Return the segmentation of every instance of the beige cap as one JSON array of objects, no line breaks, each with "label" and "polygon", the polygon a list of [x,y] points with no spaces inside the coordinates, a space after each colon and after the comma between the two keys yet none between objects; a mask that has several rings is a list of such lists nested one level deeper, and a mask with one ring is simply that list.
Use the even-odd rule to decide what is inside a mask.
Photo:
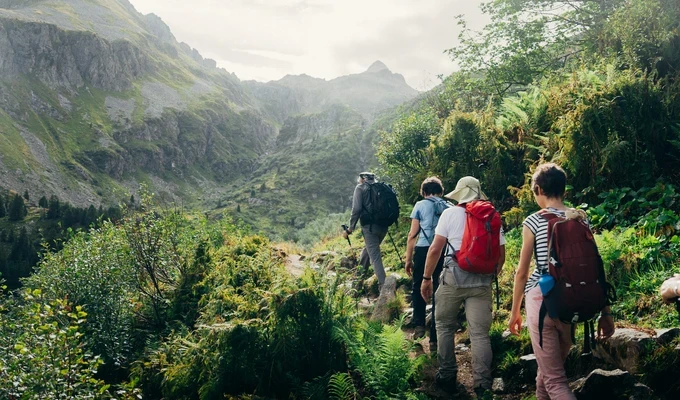
[{"label": "beige cap", "polygon": [[471,176],[467,176],[460,179],[457,183],[455,189],[451,192],[445,195],[445,197],[454,200],[459,204],[466,203],[476,200],[488,200],[488,198],[481,189],[481,185],[477,179]]}]

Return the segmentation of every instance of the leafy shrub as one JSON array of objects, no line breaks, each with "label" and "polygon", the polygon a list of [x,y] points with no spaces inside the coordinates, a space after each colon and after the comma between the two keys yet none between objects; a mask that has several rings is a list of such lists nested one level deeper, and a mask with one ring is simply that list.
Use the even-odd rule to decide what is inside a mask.
[{"label": "leafy shrub", "polygon": [[110,397],[108,392],[109,386],[94,376],[102,362],[98,356],[94,356],[85,350],[82,343],[83,335],[80,328],[85,321],[86,314],[80,306],[73,308],[63,300],[43,300],[41,291],[37,289],[26,293],[21,301],[0,303],[0,397],[28,399],[51,398],[87,399]]},{"label": "leafy shrub", "polygon": [[36,273],[25,281],[27,288],[41,289],[45,297],[52,300],[67,299],[72,304],[82,307],[89,317],[81,328],[88,350],[95,354],[101,355],[106,363],[119,366],[127,363],[133,352],[134,332],[133,334],[135,277],[128,245],[121,231],[111,223],[105,222],[102,227],[86,232],[75,233],[61,251],[46,253]]},{"label": "leafy shrub", "polygon": [[614,285],[619,301],[614,305],[613,309],[618,319],[625,319],[633,323],[654,327],[671,326],[677,323],[673,311],[661,303],[658,297],[658,291],[662,282],[674,273],[680,272],[677,267],[680,256],[680,238],[676,236],[669,240],[645,234],[637,231],[633,228],[628,228],[602,232],[596,236],[599,248],[607,273],[608,280]]},{"label": "leafy shrub", "polygon": [[639,228],[648,234],[659,236],[673,236],[680,227],[678,213],[680,209],[680,193],[677,193],[675,186],[658,182],[653,188],[646,187],[636,190],[627,187],[601,192],[598,196],[602,202],[596,206],[588,208],[588,215],[591,223],[595,229],[610,229],[614,227],[622,228],[632,226]]}]

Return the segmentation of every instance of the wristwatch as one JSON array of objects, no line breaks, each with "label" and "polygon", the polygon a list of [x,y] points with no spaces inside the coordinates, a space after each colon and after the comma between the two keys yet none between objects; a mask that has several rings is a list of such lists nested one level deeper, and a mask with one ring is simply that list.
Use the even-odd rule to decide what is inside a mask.
[{"label": "wristwatch", "polygon": [[426,277],[424,275],[422,279],[428,281],[432,280],[432,279],[431,275],[430,277]]}]

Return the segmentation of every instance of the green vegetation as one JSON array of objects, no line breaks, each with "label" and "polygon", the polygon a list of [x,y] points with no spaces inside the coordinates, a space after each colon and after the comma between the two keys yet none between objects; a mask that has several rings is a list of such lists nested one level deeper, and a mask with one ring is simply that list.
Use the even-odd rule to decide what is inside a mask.
[{"label": "green vegetation", "polygon": [[[303,398],[416,398],[428,357],[415,357],[414,342],[407,340],[400,320],[389,326],[366,321],[357,298],[372,289],[359,272],[336,264],[355,260],[363,240],[354,235],[352,248],[338,235],[357,172],[374,165],[371,130],[361,116],[343,106],[286,121],[270,155],[256,162],[257,153],[269,145],[270,136],[245,137],[241,132],[267,130],[261,118],[212,95],[182,111],[169,111],[147,127],[164,128],[165,117],[176,123],[179,134],[197,161],[190,172],[233,184],[208,200],[217,209],[200,215],[157,205],[147,193],[130,198],[130,214],[91,224],[104,210],[67,208],[56,198],[40,199],[40,211],[27,208],[21,195],[3,196],[0,206],[2,230],[0,258],[23,263],[0,271],[13,289],[36,261],[36,232],[43,231],[49,245],[32,276],[25,278],[19,293],[0,300],[0,397],[29,398],[63,392],[74,398],[146,396],[150,398],[199,399],[245,396]],[[578,2],[496,0],[483,7],[493,22],[478,34],[464,30],[460,46],[449,52],[462,68],[419,102],[405,106],[394,123],[383,115],[377,154],[381,174],[398,187],[403,205],[401,223],[392,229],[398,249],[384,243],[385,265],[403,277],[400,253],[405,246],[410,206],[417,198],[417,187],[425,176],[439,175],[449,190],[462,175],[475,175],[503,214],[507,233],[507,263],[500,277],[501,305],[492,328],[495,374],[520,391],[518,358],[531,351],[528,336],[503,338],[521,241],[520,223],[536,208],[528,183],[533,167],[548,160],[561,164],[569,175],[568,202],[587,211],[610,279],[619,298],[612,308],[619,325],[657,328],[677,325],[675,310],[661,304],[656,292],[662,280],[680,271],[680,178],[676,171],[680,168],[680,66],[677,0],[582,1]],[[56,122],[29,111],[27,124],[64,161],[87,164],[76,156],[95,143],[87,123],[109,135],[111,124],[102,108],[107,94],[94,90],[73,105],[76,117]],[[676,342],[647,349],[639,378],[667,399],[678,396]],[[286,271],[286,256],[270,238],[292,240],[307,248],[336,251],[316,270],[308,269],[297,279]],[[153,158],[174,145],[165,138],[141,139],[132,134],[119,146],[137,156]],[[141,87],[138,82],[124,97],[136,99],[132,128],[148,123],[141,108]],[[157,75],[156,79],[186,90],[186,67]],[[14,144],[20,132],[3,112],[0,127],[10,127],[0,140]],[[60,221],[68,234],[47,236],[44,221]],[[211,152],[201,153],[206,131],[217,129]],[[570,374],[582,364],[576,353],[567,360]],[[59,109],[54,93],[40,93],[40,99]],[[186,184],[171,170],[162,176],[179,185]],[[404,306],[401,293],[391,305],[396,311]],[[76,132],[70,140],[58,134],[67,129]],[[101,170],[90,173],[107,184]],[[151,180],[150,176],[135,172],[137,180]],[[22,82],[40,92],[45,86]]]},{"label": "green vegetation", "polygon": [[[24,281],[23,299],[14,305],[11,295],[0,304],[10,310],[13,322],[0,325],[2,340],[22,345],[3,347],[0,360],[4,364],[13,359],[12,368],[3,368],[3,382],[18,382],[21,396],[64,390],[73,397],[89,395],[124,398],[141,389],[145,396],[172,398],[211,398],[252,393],[264,396],[287,397],[290,393],[300,398],[354,393],[379,398],[406,397],[417,384],[424,359],[409,356],[413,344],[407,340],[399,325],[387,326],[367,322],[359,312],[351,290],[342,283],[346,277],[307,270],[300,279],[293,279],[284,269],[270,242],[261,236],[250,235],[224,221],[214,221],[173,210],[149,209],[151,198],[143,194],[140,211],[116,224],[104,221],[100,227],[75,233],[59,252],[47,252],[35,273]],[[42,368],[21,368],[30,356],[50,373],[44,377],[55,375],[55,387],[40,386]],[[0,386],[0,393],[12,396],[17,386]],[[47,334],[51,341],[35,345]]]}]

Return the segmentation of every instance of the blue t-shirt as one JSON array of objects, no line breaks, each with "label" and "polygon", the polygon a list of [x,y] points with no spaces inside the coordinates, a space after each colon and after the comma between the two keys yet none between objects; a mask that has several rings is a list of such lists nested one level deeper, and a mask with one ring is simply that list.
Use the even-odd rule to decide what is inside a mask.
[{"label": "blue t-shirt", "polygon": [[[426,199],[417,202],[414,207],[412,212],[410,218],[418,220],[422,229],[419,234],[418,240],[416,243],[416,247],[429,247],[434,239],[435,229],[438,219],[434,214],[435,213],[434,208],[435,202],[431,200],[440,201],[444,201],[435,195],[430,198]],[[424,230],[425,236],[423,233]]]}]

